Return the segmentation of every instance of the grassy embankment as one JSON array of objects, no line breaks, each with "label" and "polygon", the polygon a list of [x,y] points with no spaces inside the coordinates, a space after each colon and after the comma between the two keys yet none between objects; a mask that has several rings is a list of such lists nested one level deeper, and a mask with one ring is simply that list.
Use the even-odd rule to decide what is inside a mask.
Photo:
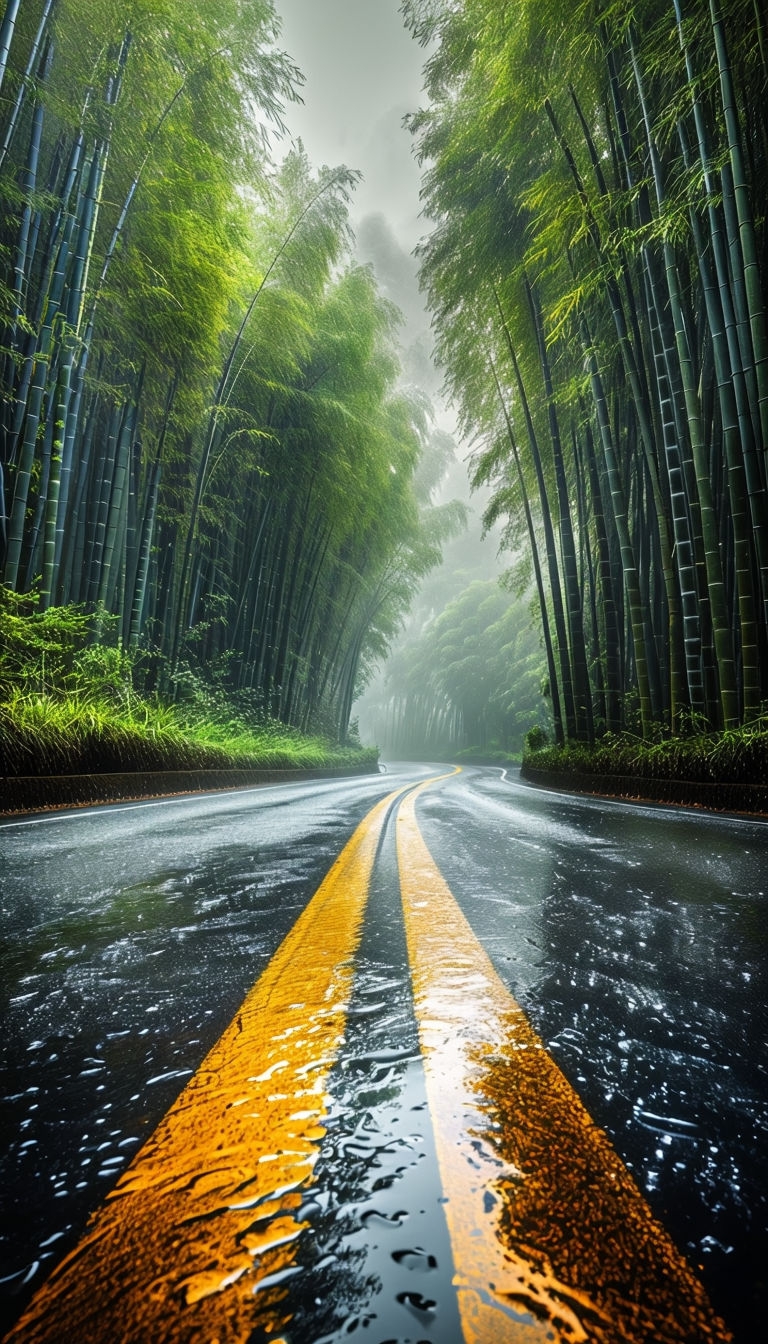
[{"label": "grassy embankment", "polygon": [[360,767],[377,762],[377,750],[337,744],[319,735],[310,736],[257,714],[244,698],[234,703],[219,689],[186,675],[183,696],[176,704],[139,693],[134,686],[142,664],[115,645],[94,639],[98,624],[102,641],[109,640],[109,622],[74,607],[35,612],[30,601],[0,589],[0,773],[7,776],[88,774],[146,771]]},{"label": "grassy embankment", "polygon": [[[747,726],[723,732],[690,732],[680,737],[661,736],[655,741],[643,741],[630,734],[607,735],[591,747],[579,744],[556,747],[542,742],[540,734],[530,734],[523,762],[523,773],[532,777],[546,773],[562,779],[572,775],[575,789],[588,779],[599,781],[599,791],[610,791],[611,780],[635,780],[641,794],[643,782],[677,782],[681,785],[736,787],[746,789],[768,787],[768,712]],[[681,787],[679,801],[685,801],[685,788]]]}]

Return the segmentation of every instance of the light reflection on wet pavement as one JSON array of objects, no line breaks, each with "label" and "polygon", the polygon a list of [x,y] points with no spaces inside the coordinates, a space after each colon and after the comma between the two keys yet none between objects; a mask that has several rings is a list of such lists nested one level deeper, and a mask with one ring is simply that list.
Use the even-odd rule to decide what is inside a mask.
[{"label": "light reflection on wet pavement", "polygon": [[[35,1267],[22,1259],[30,1243],[40,1237],[39,1268],[44,1272],[81,1227],[85,1215],[109,1189],[237,1008],[246,990],[295,919],[307,894],[305,876],[287,871],[279,882],[249,883],[215,868],[189,882],[183,872],[121,892],[117,911],[107,890],[99,911],[40,932],[45,941],[60,939],[60,951],[40,954],[40,969],[23,976],[9,1006],[6,1063],[9,1075],[25,1085],[4,1095],[3,1127],[10,1136],[4,1158],[6,1189],[19,1189],[24,1196],[4,1203],[4,1265],[22,1262],[14,1277],[25,1285]],[[212,917],[205,905],[211,875],[229,912]],[[14,1128],[20,1137],[15,1154]]]},{"label": "light reflection on wet pavement", "polygon": [[3,854],[0,965],[3,1006],[0,1124],[0,1179],[4,1193],[0,1215],[0,1332],[13,1321],[47,1273],[76,1240],[91,1209],[101,1201],[225,1027],[370,804],[393,788],[392,777],[306,785],[53,817],[38,825],[0,825],[0,848]]},{"label": "light reflection on wet pavement", "polygon": [[410,990],[409,975],[390,824],[377,862],[362,941],[356,961],[355,989],[349,1010],[344,1055],[331,1076],[329,1116],[306,1212],[312,1224],[300,1241],[298,1258],[304,1266],[304,1281],[292,1284],[290,1339],[318,1344],[338,1344],[361,1328],[375,1341],[422,1341],[426,1344],[461,1344],[462,1335],[452,1282],[453,1268]]},{"label": "light reflection on wet pavement", "polygon": [[[425,838],[494,964],[593,1117],[611,1138],[651,1206],[693,1266],[738,1339],[752,1338],[768,1307],[768,863],[768,824],[658,809],[639,809],[525,789],[492,775],[466,772],[443,796],[424,794],[418,811]],[[471,815],[483,814],[484,827],[469,825]]]},{"label": "light reflection on wet pavement", "polygon": [[[768,826],[581,802],[521,789],[493,773],[472,771],[418,803],[424,835],[478,937],[598,1124],[606,1129],[659,1217],[694,1266],[700,1266],[714,1305],[748,1338],[765,1310],[768,1251],[768,1074],[766,1060],[766,907]],[[235,802],[212,822],[199,804],[197,832],[182,829],[175,809],[158,831],[158,816],[91,826],[92,850],[85,860],[64,831],[67,854],[28,832],[26,853],[37,855],[34,878],[24,874],[23,846],[4,883],[3,984],[12,987],[4,1038],[4,1190],[3,1260],[9,1324],[148,1135],[233,1013],[308,899],[357,819],[400,779],[391,775],[383,786],[301,792],[298,819],[289,823]],[[343,1057],[331,1077],[329,1118],[296,1258],[301,1270],[290,1282],[291,1340],[338,1342],[360,1328],[371,1339],[459,1344],[461,1336],[411,1000],[396,878],[387,841],[379,863],[360,952]]]}]

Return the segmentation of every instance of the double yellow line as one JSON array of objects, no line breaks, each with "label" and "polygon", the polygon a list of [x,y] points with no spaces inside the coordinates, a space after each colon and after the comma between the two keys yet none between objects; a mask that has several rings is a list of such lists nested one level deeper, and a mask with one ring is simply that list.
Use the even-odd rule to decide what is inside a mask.
[{"label": "double yellow line", "polygon": [[465,1344],[520,1344],[548,1340],[602,1344],[659,1344],[663,1341],[708,1344],[732,1338],[723,1323],[714,1316],[703,1289],[648,1206],[605,1134],[597,1127],[492,966],[430,855],[416,823],[415,804],[422,785],[405,800],[399,811],[397,839],[400,880],[417,1019],[455,1267],[455,1280]]},{"label": "double yellow line", "polygon": [[532,1344],[536,1341],[654,1341],[726,1341],[730,1335],[711,1312],[703,1290],[661,1228],[605,1137],[596,1127],[497,976],[428,852],[416,822],[416,798],[442,775],[384,797],[361,823],[233,1020],[87,1228],[79,1244],[52,1273],[6,1340],[11,1344],[122,1344],[245,1344],[258,1329],[278,1344],[288,1321],[284,1305],[303,1222],[299,1215],[324,1133],[328,1077],[340,1050],[373,865],[385,823],[398,799],[398,863],[416,1010],[466,1344]]}]

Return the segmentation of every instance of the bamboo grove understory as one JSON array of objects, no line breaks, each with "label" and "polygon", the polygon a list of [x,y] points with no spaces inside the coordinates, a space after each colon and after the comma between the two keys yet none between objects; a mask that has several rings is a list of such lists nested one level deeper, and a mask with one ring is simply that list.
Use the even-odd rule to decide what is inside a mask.
[{"label": "bamboo grove understory", "polygon": [[527,536],[541,615],[556,739],[590,741],[603,732],[728,729],[757,719],[768,701],[768,340],[766,334],[768,155],[768,29],[759,0],[589,0],[569,5],[557,0],[406,0],[403,9],[415,36],[433,43],[427,62],[428,105],[410,120],[424,167],[423,199],[433,227],[421,249],[422,276],[434,315],[440,357],[467,433],[475,437],[474,478],[493,489],[487,522],[502,520],[510,546]]},{"label": "bamboo grove understory", "polygon": [[430,426],[423,407],[398,390],[395,313],[379,294],[370,270],[353,264],[347,209],[356,174],[346,169],[313,171],[300,146],[273,154],[283,108],[299,88],[299,73],[279,47],[277,19],[270,0],[127,0],[9,0],[0,27],[0,311],[3,399],[0,408],[0,579],[40,609],[75,603],[98,613],[136,662],[143,689],[177,693],[186,668],[215,672],[224,686],[250,694],[259,712],[344,737],[356,686],[391,635],[420,575],[438,560],[441,515],[417,497],[414,472]]}]

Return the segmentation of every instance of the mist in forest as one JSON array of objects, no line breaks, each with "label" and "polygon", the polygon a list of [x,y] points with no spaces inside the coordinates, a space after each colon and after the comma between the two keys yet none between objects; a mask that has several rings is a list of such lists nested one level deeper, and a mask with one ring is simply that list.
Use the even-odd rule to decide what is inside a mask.
[{"label": "mist in forest", "polygon": [[[423,582],[389,656],[367,672],[371,679],[354,708],[362,739],[395,754],[446,753],[476,747],[481,751],[519,752],[524,730],[547,716],[539,689],[544,669],[524,579],[515,593],[502,592],[497,581],[511,559],[499,554],[499,529],[484,537],[482,519],[487,492],[471,492],[466,463],[472,446],[458,442],[454,414],[442,395],[443,376],[434,363],[431,323],[419,285],[415,246],[428,227],[419,202],[420,171],[402,118],[423,102],[422,67],[426,52],[406,32],[395,0],[284,0],[281,10],[285,43],[305,74],[304,105],[287,109],[288,124],[317,162],[342,162],[363,173],[352,207],[358,260],[373,267],[380,292],[403,314],[399,337],[403,385],[419,401],[429,403],[418,482],[424,509],[459,500],[466,512],[463,527],[443,543],[444,560]],[[471,660],[457,676],[456,646],[467,640],[479,650],[486,671],[481,681]],[[521,694],[521,676],[514,677],[516,642],[532,665],[527,690]],[[424,693],[421,663],[426,659],[430,667],[431,690],[414,698],[410,684],[415,678]],[[472,629],[464,629],[463,603],[473,612]],[[488,686],[488,671],[495,660],[498,685]],[[477,697],[488,692],[495,704],[484,708]],[[516,685],[514,705],[507,688]]]},{"label": "mist in forest", "polygon": [[429,398],[432,415],[418,475],[424,509],[461,505],[463,517],[443,543],[441,563],[424,579],[387,657],[375,670],[353,709],[363,742],[375,744],[389,757],[452,757],[459,753],[504,759],[520,754],[526,732],[535,725],[548,726],[547,704],[542,695],[545,665],[532,608],[527,564],[502,551],[500,528],[482,526],[488,491],[471,489],[468,468],[472,450],[445,427],[454,427],[451,409],[442,396],[442,375],[432,358],[433,334],[418,284],[418,260],[402,248],[384,215],[366,216],[358,230],[357,249],[360,259],[373,267],[380,290],[402,312],[401,353],[404,385]]}]

